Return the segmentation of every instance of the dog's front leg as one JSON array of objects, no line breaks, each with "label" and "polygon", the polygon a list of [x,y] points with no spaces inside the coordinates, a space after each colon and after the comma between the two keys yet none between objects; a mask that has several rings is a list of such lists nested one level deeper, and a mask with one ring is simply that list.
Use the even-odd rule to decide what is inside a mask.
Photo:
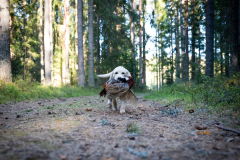
[{"label": "dog's front leg", "polygon": [[113,104],[112,108],[115,112],[117,109],[117,103],[116,99],[113,99]]},{"label": "dog's front leg", "polygon": [[122,101],[120,112],[121,114],[125,113],[125,109],[127,102],[126,101]]},{"label": "dog's front leg", "polygon": [[110,110],[112,107],[112,99],[108,99],[108,103]]}]

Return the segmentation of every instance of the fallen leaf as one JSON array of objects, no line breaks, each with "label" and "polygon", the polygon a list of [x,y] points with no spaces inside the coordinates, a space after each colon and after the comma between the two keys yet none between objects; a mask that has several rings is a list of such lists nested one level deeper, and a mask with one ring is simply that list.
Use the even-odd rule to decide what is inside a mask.
[{"label": "fallen leaf", "polygon": [[195,128],[199,130],[203,130],[207,129],[207,126],[201,125],[195,125]]},{"label": "fallen leaf", "polygon": [[141,111],[146,111],[146,109],[141,109]]},{"label": "fallen leaf", "polygon": [[88,111],[92,111],[92,108],[86,108],[83,110]]},{"label": "fallen leaf", "polygon": [[144,102],[148,100],[144,99],[143,102]]},{"label": "fallen leaf", "polygon": [[210,135],[210,132],[205,130],[203,131],[199,131],[195,133],[198,135],[205,134],[206,135]]}]

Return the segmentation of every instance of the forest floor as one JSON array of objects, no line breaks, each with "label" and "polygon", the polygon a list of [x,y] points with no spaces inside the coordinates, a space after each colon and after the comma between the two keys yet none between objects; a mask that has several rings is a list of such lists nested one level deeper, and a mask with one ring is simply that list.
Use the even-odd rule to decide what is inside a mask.
[{"label": "forest floor", "polygon": [[[107,107],[107,99],[96,96],[73,98],[47,99],[39,101],[24,101],[16,103],[0,104],[0,160],[12,159],[27,160],[40,159],[63,160],[67,159],[74,160],[82,159],[91,160],[115,160],[120,159],[124,160],[155,159],[169,160],[176,159],[240,159],[240,137],[235,133],[218,129],[216,123],[230,128],[240,124],[234,122],[226,116],[220,118],[216,115],[211,115],[204,109],[199,109],[190,114],[184,107],[184,100],[180,100],[175,103],[177,108],[174,105],[166,107],[156,101],[148,100],[144,99],[144,94],[139,94],[138,108],[134,109],[128,106],[126,109],[126,113],[122,115],[118,112],[114,112]],[[196,129],[196,125],[205,125],[206,129],[202,130]],[[132,130],[137,133],[126,132],[132,123]]]}]

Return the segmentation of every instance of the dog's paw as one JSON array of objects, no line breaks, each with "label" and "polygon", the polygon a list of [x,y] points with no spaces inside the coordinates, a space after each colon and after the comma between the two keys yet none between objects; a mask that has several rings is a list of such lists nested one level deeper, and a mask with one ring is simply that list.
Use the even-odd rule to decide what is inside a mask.
[{"label": "dog's paw", "polygon": [[116,109],[113,105],[112,107],[112,110],[115,111],[116,111]]},{"label": "dog's paw", "polygon": [[126,113],[125,110],[126,109],[120,109],[120,114]]}]

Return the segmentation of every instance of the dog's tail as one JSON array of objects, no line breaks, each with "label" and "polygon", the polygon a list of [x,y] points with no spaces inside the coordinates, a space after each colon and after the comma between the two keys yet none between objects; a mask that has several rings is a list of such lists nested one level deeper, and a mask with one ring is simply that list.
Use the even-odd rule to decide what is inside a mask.
[{"label": "dog's tail", "polygon": [[111,72],[107,74],[97,75],[97,76],[101,78],[106,78],[111,76],[112,72]]}]

